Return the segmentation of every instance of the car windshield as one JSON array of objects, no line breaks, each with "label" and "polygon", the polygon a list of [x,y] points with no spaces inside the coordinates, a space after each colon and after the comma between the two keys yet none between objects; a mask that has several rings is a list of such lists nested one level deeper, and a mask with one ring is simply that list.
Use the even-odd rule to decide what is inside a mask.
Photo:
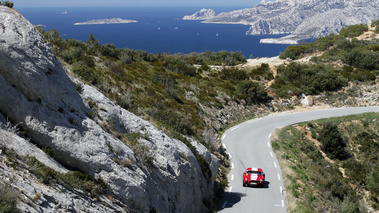
[{"label": "car windshield", "polygon": [[247,171],[247,174],[260,174],[260,172],[258,171]]}]

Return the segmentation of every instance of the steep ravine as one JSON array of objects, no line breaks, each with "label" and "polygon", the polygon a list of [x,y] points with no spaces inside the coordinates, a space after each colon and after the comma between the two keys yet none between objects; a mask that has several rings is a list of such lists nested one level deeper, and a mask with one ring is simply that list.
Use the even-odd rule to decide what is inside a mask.
[{"label": "steep ravine", "polygon": [[[119,107],[94,88],[83,84],[83,91],[79,93],[42,36],[29,21],[13,10],[0,5],[0,114],[2,126],[12,123],[22,128],[25,138],[18,137],[10,128],[2,128],[0,135],[0,149],[12,149],[20,156],[31,155],[48,166],[59,172],[66,172],[70,170],[78,170],[105,181],[111,197],[100,196],[99,200],[94,200],[82,193],[72,190],[63,189],[59,186],[44,185],[27,172],[8,166],[4,152],[0,152],[0,167],[2,179],[23,196],[18,206],[21,211],[34,212],[76,211],[99,212],[125,211],[130,212],[148,212],[154,210],[160,212],[205,212],[209,209],[204,203],[212,198],[214,181],[218,172],[219,160],[203,146],[195,141],[190,141],[199,154],[203,155],[209,164],[212,174],[210,178],[205,177],[200,166],[191,150],[181,141],[171,138],[148,122]],[[132,149],[104,129],[105,121],[113,121],[113,128],[122,133],[139,133],[138,145],[146,149]],[[37,147],[48,147],[53,150],[52,157],[48,157]],[[96,113],[88,106],[89,101],[100,109]],[[142,158],[147,155],[153,158],[149,162]],[[31,147],[36,150],[31,152]]]}]

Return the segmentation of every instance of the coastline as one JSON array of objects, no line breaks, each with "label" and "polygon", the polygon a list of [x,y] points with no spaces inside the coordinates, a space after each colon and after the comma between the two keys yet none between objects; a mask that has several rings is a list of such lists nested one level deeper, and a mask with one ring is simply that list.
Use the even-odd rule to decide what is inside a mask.
[{"label": "coastline", "polygon": [[298,41],[297,40],[289,39],[273,38],[264,38],[266,39],[262,39],[261,38],[260,43],[269,44],[284,44],[297,45],[298,43]]}]

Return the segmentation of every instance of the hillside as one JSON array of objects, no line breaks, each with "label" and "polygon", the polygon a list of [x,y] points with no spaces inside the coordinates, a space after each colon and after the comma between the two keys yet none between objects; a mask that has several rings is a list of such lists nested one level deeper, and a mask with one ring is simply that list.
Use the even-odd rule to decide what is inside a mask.
[{"label": "hillside", "polygon": [[[309,110],[315,107],[332,107],[378,105],[378,39],[358,40],[348,35],[335,35],[319,39],[314,43],[289,47],[273,64],[263,59],[247,60],[238,52],[211,52],[184,54],[152,54],[142,51],[126,49],[118,49],[112,44],[100,45],[91,33],[86,43],[71,39],[63,40],[58,31],[37,29],[16,12],[0,6],[1,29],[0,33],[0,77],[2,93],[0,97],[1,142],[1,174],[5,185],[0,192],[0,199],[14,201],[19,199],[18,208],[22,211],[36,212],[38,207],[44,210],[78,211],[84,209],[88,212],[120,211],[139,212],[164,212],[179,211],[206,212],[217,208],[217,198],[221,197],[227,182],[228,159],[218,137],[228,126],[248,119],[286,110]],[[354,30],[346,27],[347,34]],[[353,56],[360,56],[358,62]]]},{"label": "hillside", "polygon": [[379,187],[379,163],[378,159],[379,145],[378,113],[368,113],[366,114],[320,120],[294,125],[278,130],[272,140],[272,144],[280,163],[282,169],[289,212],[328,212],[332,211],[345,213],[354,212],[378,212]]}]

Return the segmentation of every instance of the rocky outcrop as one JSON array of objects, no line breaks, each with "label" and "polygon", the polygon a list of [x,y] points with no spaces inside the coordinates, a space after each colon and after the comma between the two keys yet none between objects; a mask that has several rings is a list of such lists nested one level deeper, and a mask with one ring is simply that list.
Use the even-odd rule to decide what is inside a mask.
[{"label": "rocky outcrop", "polygon": [[192,15],[185,16],[184,15],[183,20],[206,20],[212,18],[216,16],[216,12],[214,10],[210,9],[205,9],[205,8],[198,11]]},{"label": "rocky outcrop", "polygon": [[[124,204],[130,212],[148,212],[153,209],[160,212],[203,212],[208,210],[203,201],[211,198],[213,191],[213,184],[218,168],[218,159],[208,152],[205,147],[195,141],[198,152],[206,158],[211,167],[212,177],[208,178],[204,177],[200,166],[191,150],[181,141],[171,138],[148,122],[125,110],[116,105],[91,86],[83,85],[83,92],[79,94],[68,76],[42,36],[31,23],[14,10],[0,6],[0,113],[14,124],[19,124],[25,131],[31,142],[41,147],[48,147],[53,149],[53,159],[56,163],[47,163],[55,166],[55,170],[65,171],[71,169],[83,171],[105,181],[115,198]],[[141,136],[138,140],[136,147],[129,147],[123,142],[103,129],[107,125],[105,121],[112,121],[112,127],[121,133],[137,133]],[[101,110],[89,109],[88,101],[97,106]],[[19,155],[30,155],[27,151]],[[4,147],[8,144],[0,140]]]},{"label": "rocky outcrop", "polygon": [[[205,21],[207,23],[227,23],[251,25],[250,29],[245,33],[249,35],[276,34],[291,34],[288,36],[278,39],[272,43],[294,43],[301,40],[314,39],[319,37],[326,36],[332,33],[338,33],[341,28],[351,25],[358,24],[370,24],[371,21],[379,19],[379,0],[353,0],[349,1],[343,0],[283,0],[272,2],[274,1],[263,2],[251,8],[229,12],[225,12],[218,15]],[[267,42],[267,39],[262,42]]]}]

